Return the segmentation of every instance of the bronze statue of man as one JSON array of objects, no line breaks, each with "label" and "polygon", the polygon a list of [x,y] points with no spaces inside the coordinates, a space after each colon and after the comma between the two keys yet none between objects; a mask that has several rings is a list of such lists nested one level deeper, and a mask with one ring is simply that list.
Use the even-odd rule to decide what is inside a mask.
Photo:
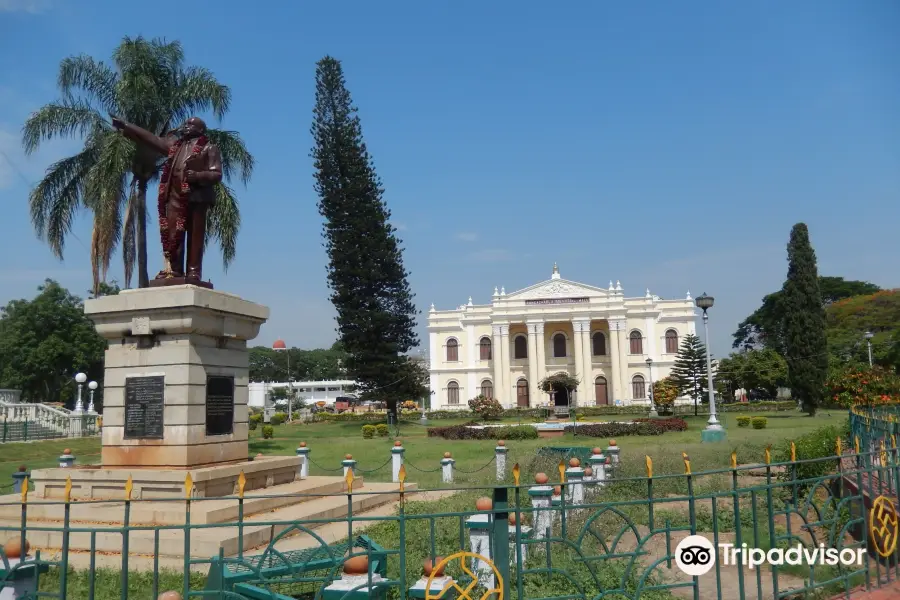
[{"label": "bronze statue of man", "polygon": [[[214,187],[222,178],[221,156],[218,147],[207,139],[205,122],[196,116],[188,119],[181,128],[168,137],[160,137],[142,128],[112,116],[112,125],[130,139],[151,150],[167,157],[161,174],[158,195],[159,221],[165,265],[155,280],[182,280],[186,283],[199,283],[202,279],[202,268],[207,212],[215,202],[216,193]],[[187,267],[185,270],[185,244],[187,248]]]}]

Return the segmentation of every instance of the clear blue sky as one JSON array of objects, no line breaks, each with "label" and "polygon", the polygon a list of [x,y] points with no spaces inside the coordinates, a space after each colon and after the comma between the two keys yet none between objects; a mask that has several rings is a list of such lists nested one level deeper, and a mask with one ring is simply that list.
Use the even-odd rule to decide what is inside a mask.
[{"label": "clear blue sky", "polygon": [[[0,148],[16,166],[14,170],[0,157],[0,302],[31,295],[44,277],[52,277],[81,294],[90,287],[89,223],[82,218],[60,264],[34,235],[27,211],[27,180],[36,181],[49,163],[77,149],[77,140],[49,145],[34,157],[23,157],[18,131],[29,112],[55,98],[55,75],[61,58],[82,52],[105,60],[123,35],[162,36],[183,41],[189,63],[206,66],[232,88],[234,103],[222,126],[240,131],[259,163],[250,186],[239,190],[243,220],[236,262],[225,275],[217,252],[209,253],[207,272],[217,287],[272,307],[272,317],[256,341],[268,344],[279,336],[302,348],[331,344],[334,336],[309,150],[315,61],[327,53],[341,59],[403,246],[424,325],[429,303],[449,309],[468,300],[486,304],[495,285],[515,290],[548,278],[555,260],[565,278],[603,286],[619,278],[628,295],[642,295],[646,287],[665,298],[706,291],[718,299],[711,319],[713,351],[726,354],[735,325],[782,283],[786,270],[785,247],[791,225],[808,222],[822,274],[869,280],[883,286],[900,286],[900,202],[900,4],[895,1],[687,2],[216,2],[203,5],[164,1],[141,3],[62,0],[0,0]],[[150,236],[151,272],[160,268],[155,230]],[[116,258],[111,275],[121,280],[121,260]]]}]

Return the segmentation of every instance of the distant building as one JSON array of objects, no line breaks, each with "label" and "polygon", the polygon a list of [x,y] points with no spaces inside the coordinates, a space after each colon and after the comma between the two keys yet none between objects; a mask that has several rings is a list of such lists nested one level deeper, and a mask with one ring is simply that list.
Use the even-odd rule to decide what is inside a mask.
[{"label": "distant building", "polygon": [[[504,407],[531,407],[548,403],[549,395],[538,390],[538,383],[548,375],[565,371],[580,381],[574,400],[581,406],[617,404],[648,403],[650,383],[669,375],[682,338],[696,332],[696,312],[691,294],[677,299],[663,299],[647,291],[643,296],[626,297],[620,283],[603,288],[562,279],[555,265],[550,279],[513,293],[495,289],[490,304],[476,305],[471,301],[452,310],[437,310],[432,306],[428,316],[430,385],[433,396],[432,408],[465,408],[467,400],[481,394],[498,399]],[[565,403],[567,398],[554,398],[556,404]]]},{"label": "distant building", "polygon": [[342,396],[353,396],[347,390],[356,384],[351,380],[333,380],[329,381],[304,381],[288,383],[289,382],[250,382],[248,386],[249,390],[249,407],[264,407],[266,395],[272,390],[277,388],[286,389],[292,387],[298,397],[308,404],[323,401],[330,405],[334,403],[336,398]]}]

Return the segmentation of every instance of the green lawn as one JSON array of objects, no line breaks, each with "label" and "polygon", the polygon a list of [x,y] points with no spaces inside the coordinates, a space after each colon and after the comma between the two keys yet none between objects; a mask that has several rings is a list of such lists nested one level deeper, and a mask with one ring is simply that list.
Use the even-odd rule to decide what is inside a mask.
[{"label": "green lawn", "polygon": [[[818,427],[843,422],[847,416],[843,411],[825,411],[812,418],[792,413],[768,413],[768,428],[761,430],[737,427],[735,414],[723,414],[723,424],[728,432],[728,439],[720,444],[700,444],[700,432],[705,425],[706,417],[688,417],[689,431],[666,433],[660,436],[622,437],[617,440],[623,460],[643,462],[644,455],[653,456],[656,474],[682,472],[681,451],[691,456],[693,471],[729,466],[730,452],[736,449],[740,463],[761,463],[765,446],[796,438]],[[345,454],[352,454],[365,478],[374,481],[389,481],[391,476],[389,460],[393,440],[389,438],[362,439],[360,422],[326,423],[283,425],[276,427],[274,439],[262,440],[261,428],[251,432],[250,455],[292,455],[301,440],[307,442],[312,460],[311,475],[336,474],[340,472],[340,463]],[[457,462],[456,482],[460,484],[490,483],[494,476],[494,465],[483,468],[494,456],[495,441],[449,441],[438,438],[427,438],[425,428],[417,423],[403,423],[401,429],[409,481],[428,487],[440,487],[440,460],[444,452],[450,451]],[[0,487],[12,482],[10,475],[22,463],[30,469],[53,467],[64,448],[70,448],[80,464],[100,462],[100,438],[85,438],[0,445]],[[533,464],[536,449],[545,446],[606,446],[609,440],[567,435],[561,438],[518,441],[509,441],[508,468],[517,462],[522,465],[524,478]],[[454,420],[433,421],[438,426],[454,424]]]}]

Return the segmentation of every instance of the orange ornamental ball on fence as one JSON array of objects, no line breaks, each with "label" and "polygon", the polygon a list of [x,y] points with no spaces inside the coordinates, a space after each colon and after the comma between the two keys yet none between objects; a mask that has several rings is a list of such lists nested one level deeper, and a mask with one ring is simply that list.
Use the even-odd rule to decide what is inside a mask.
[{"label": "orange ornamental ball on fence", "polygon": [[444,458],[446,459],[450,459],[451,457],[451,453],[449,452],[445,452],[444,454]]},{"label": "orange ornamental ball on fence", "polygon": [[65,448],[63,452],[64,455],[70,455],[71,453],[71,449],[67,448]]},{"label": "orange ornamental ball on fence", "polygon": [[158,596],[157,600],[183,600],[182,595],[176,591],[171,590],[162,593]]},{"label": "orange ornamental ball on fence", "polygon": [[593,471],[591,467],[586,467],[584,470],[584,475],[587,476],[591,476],[593,473]]},{"label": "orange ornamental ball on fence", "polygon": [[491,510],[493,506],[492,499],[487,497],[480,497],[476,502],[475,506],[477,510],[483,512]]},{"label": "orange ornamental ball on fence", "polygon": [[26,539],[25,544],[24,553],[21,544],[21,536],[16,536],[9,539],[3,546],[4,553],[7,558],[22,558],[27,555],[30,550],[30,543]]},{"label": "orange ornamental ball on fence", "polygon": [[362,555],[350,558],[345,561],[343,567],[343,572],[348,575],[366,575],[368,572],[369,561],[367,556]]},{"label": "orange ornamental ball on fence", "polygon": [[610,439],[609,444],[610,446],[614,447],[616,446],[616,442],[615,439]]},{"label": "orange ornamental ball on fence", "polygon": [[505,446],[505,441],[503,440],[499,440],[498,442],[498,446],[503,447]]},{"label": "orange ornamental ball on fence", "polygon": [[562,491],[562,489],[560,485],[556,485],[553,489],[553,492],[555,496],[560,496]]},{"label": "orange ornamental ball on fence", "polygon": [[307,443],[305,442],[300,442],[299,446],[302,448],[303,448],[307,447]]},{"label": "orange ornamental ball on fence", "polygon": [[345,456],[345,460],[352,460],[353,458],[351,454],[346,454]]},{"label": "orange ornamental ball on fence", "polygon": [[570,467],[575,468],[579,467],[580,465],[580,461],[578,458],[574,457],[570,459],[569,463]]},{"label": "orange ornamental ball on fence", "polygon": [[395,447],[401,447],[402,445],[401,439],[400,441],[399,439],[395,441],[394,444]]},{"label": "orange ornamental ball on fence", "polygon": [[433,572],[435,577],[443,577],[445,566],[441,566],[439,569],[435,570],[435,567],[441,563],[445,558],[441,556],[437,556],[433,559],[426,559],[423,564],[423,572],[426,577],[430,577]]},{"label": "orange ornamental ball on fence", "polygon": [[545,485],[549,480],[549,479],[548,475],[542,472],[538,472],[540,473],[535,474],[535,482],[539,485]]},{"label": "orange ornamental ball on fence", "polygon": [[602,454],[602,452],[601,448],[597,447],[596,447],[592,449],[592,454],[597,455]]}]

